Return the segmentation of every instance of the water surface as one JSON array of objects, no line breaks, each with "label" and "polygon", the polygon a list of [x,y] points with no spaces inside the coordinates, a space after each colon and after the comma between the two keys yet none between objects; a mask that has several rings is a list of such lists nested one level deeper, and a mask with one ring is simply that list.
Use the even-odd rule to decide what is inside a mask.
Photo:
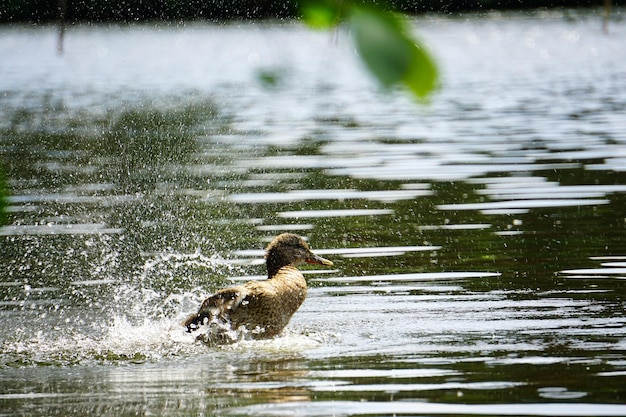
[{"label": "water surface", "polygon": [[[9,224],[0,230],[0,415],[254,415],[263,416],[390,415],[626,415],[626,338],[624,309],[626,189],[626,51],[622,9],[617,9],[606,36],[595,10],[497,14],[466,18],[430,17],[414,19],[415,30],[438,58],[442,69],[443,89],[421,108],[401,93],[382,95],[353,55],[348,33],[313,33],[296,23],[81,26],[68,28],[65,56],[56,56],[54,27],[0,27],[0,153],[11,190]],[[214,348],[198,344],[179,324],[204,297],[222,286],[264,276],[263,248],[272,237],[286,230],[304,235],[318,253],[334,261],[334,269],[305,268],[310,294],[281,337]],[[269,71],[278,78],[276,85],[265,85],[259,75]]]}]

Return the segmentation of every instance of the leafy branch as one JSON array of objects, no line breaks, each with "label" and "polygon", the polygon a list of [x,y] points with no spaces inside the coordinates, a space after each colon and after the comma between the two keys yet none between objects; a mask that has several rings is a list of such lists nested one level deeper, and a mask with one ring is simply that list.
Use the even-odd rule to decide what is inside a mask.
[{"label": "leafy branch", "polygon": [[376,4],[347,0],[301,0],[300,10],[304,21],[308,26],[318,29],[330,29],[346,23],[351,29],[357,51],[368,69],[386,89],[398,86],[406,88],[419,100],[425,100],[438,86],[438,71],[434,60],[421,43],[412,36],[402,16],[385,10]]}]

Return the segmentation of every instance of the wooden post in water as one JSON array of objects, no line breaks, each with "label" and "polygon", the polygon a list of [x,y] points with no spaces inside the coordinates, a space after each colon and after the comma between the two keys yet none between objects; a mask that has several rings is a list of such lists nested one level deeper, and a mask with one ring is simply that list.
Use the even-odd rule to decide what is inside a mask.
[{"label": "wooden post in water", "polygon": [[603,32],[608,35],[609,31],[608,27],[612,6],[612,1],[610,0],[604,0],[604,5],[603,26]]},{"label": "wooden post in water", "polygon": [[63,55],[64,45],[65,23],[66,18],[67,4],[67,0],[58,0],[58,25],[57,48],[57,52],[59,55]]}]

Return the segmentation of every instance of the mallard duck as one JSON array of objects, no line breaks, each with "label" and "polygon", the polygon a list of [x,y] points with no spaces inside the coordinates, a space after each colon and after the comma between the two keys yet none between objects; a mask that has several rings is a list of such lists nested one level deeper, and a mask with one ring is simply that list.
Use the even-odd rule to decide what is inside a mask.
[{"label": "mallard duck", "polygon": [[333,266],[332,262],[314,254],[303,238],[293,233],[283,233],[273,239],[266,249],[266,264],[269,279],[245,282],[245,284],[220,290],[205,300],[200,307],[197,313],[191,315],[183,323],[189,333],[205,324],[223,329],[238,330],[242,327],[255,339],[270,338],[276,336],[283,330],[305,299],[307,291],[306,281],[296,266],[305,263]]}]

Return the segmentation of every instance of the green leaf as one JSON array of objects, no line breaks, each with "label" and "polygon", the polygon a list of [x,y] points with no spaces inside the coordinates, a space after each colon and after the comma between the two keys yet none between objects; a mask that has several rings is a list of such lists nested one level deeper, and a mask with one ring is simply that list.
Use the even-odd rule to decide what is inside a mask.
[{"label": "green leaf", "polygon": [[309,26],[316,29],[326,29],[331,28],[337,25],[341,22],[346,7],[342,0],[301,0],[300,10],[304,22]]},{"label": "green leaf", "polygon": [[430,93],[434,92],[438,85],[438,71],[435,62],[426,50],[420,45],[414,42],[412,51],[410,65],[403,81],[407,88],[420,99],[425,99]]},{"label": "green leaf", "polygon": [[279,86],[283,82],[284,76],[284,70],[277,68],[265,68],[263,69],[259,69],[256,74],[258,81],[266,88],[275,88]]},{"label": "green leaf", "polygon": [[351,23],[357,49],[361,57],[368,68],[381,83],[384,87],[388,88],[398,85],[402,85],[407,88],[420,99],[424,98],[435,89],[437,82],[437,69],[432,59],[423,46],[419,45],[409,34],[402,20],[394,15],[372,7],[364,6],[352,7]]}]

